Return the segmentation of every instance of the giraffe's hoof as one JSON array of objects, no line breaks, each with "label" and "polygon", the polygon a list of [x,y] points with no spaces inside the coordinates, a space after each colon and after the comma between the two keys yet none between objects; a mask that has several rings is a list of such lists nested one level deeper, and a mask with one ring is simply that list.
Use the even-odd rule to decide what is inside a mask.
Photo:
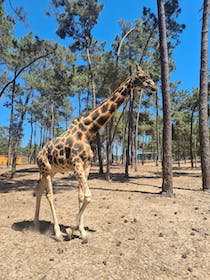
[{"label": "giraffe's hoof", "polygon": [[50,237],[58,242],[62,242],[64,240],[64,236],[67,236],[61,233],[60,234],[53,236]]},{"label": "giraffe's hoof", "polygon": [[66,228],[66,232],[68,236],[72,236],[73,235],[73,231],[75,231],[70,227],[68,228]]},{"label": "giraffe's hoof", "polygon": [[68,228],[67,227],[66,232],[65,241],[70,241],[71,240],[80,237],[77,235],[75,235],[75,228],[70,228],[72,227]]},{"label": "giraffe's hoof", "polygon": [[65,239],[66,241],[70,241],[70,240],[74,239],[74,234],[73,236],[74,230],[71,228],[67,228],[66,230],[66,234]]},{"label": "giraffe's hoof", "polygon": [[56,236],[51,236],[51,238],[58,242],[62,242],[63,241],[63,237],[58,236],[60,237]]},{"label": "giraffe's hoof", "polygon": [[87,244],[88,242],[88,238],[84,238],[84,240],[83,238],[81,244]]}]

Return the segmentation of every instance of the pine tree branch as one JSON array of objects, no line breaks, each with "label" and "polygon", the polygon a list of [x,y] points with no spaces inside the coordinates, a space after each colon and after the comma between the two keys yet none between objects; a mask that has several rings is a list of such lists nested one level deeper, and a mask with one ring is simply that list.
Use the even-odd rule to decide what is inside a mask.
[{"label": "pine tree branch", "polygon": [[0,92],[0,98],[1,98],[4,92],[9,85],[13,83],[22,72],[27,68],[40,59],[44,58],[53,53],[51,52],[47,53],[46,53],[39,56],[35,58],[27,64],[22,67],[19,71],[18,70],[16,74],[15,72],[14,78],[7,83],[5,85]]}]

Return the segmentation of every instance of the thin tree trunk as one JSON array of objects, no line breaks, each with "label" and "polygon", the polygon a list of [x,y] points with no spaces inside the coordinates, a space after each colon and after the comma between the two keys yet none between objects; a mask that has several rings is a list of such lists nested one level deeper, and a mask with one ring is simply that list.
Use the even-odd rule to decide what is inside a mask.
[{"label": "thin tree trunk", "polygon": [[30,125],[31,129],[30,134],[29,147],[28,160],[31,165],[32,162],[32,147],[33,133],[33,121],[32,116],[31,114]]},{"label": "thin tree trunk", "polygon": [[142,165],[144,165],[145,161],[145,156],[144,152],[145,148],[144,150],[145,144],[145,133],[143,130],[143,135],[142,148]]},{"label": "thin tree trunk", "polygon": [[37,149],[37,143],[36,134],[37,136],[36,129],[37,129],[36,126],[36,121],[34,124],[34,146],[32,147],[34,147],[33,151],[33,155],[34,165],[36,163],[36,159]]},{"label": "thin tree trunk", "polygon": [[156,105],[156,166],[160,165],[159,164],[160,156],[159,141],[159,118],[158,103],[158,93],[156,90],[156,103],[155,101]]},{"label": "thin tree trunk", "polygon": [[171,117],[170,94],[169,73],[168,50],[167,46],[166,29],[165,17],[164,0],[157,0],[158,12],[158,23],[159,29],[160,45],[161,67],[161,80],[162,88],[163,110],[163,158],[162,165],[163,175],[162,190],[162,194],[168,196],[173,196],[173,185],[172,162],[172,134]]},{"label": "thin tree trunk", "polygon": [[194,112],[195,108],[192,108],[191,116],[190,121],[190,156],[191,166],[193,169],[194,165],[193,152],[193,128]]},{"label": "thin tree trunk", "polygon": [[178,159],[178,166],[180,169],[180,162],[181,158],[180,153],[180,143],[179,138],[180,140],[179,132],[178,135],[178,139],[177,143],[178,145],[177,149]]},{"label": "thin tree trunk", "polygon": [[[94,75],[92,67],[92,64],[90,56],[89,49],[87,48],[86,50],[88,62],[90,78],[90,81],[92,93],[92,107],[95,108],[96,106],[96,91],[95,86]],[[100,134],[98,131],[96,135],[97,149],[99,165],[99,174],[103,174],[103,162],[101,150],[101,145]]]},{"label": "thin tree trunk", "polygon": [[79,115],[83,114],[82,113],[81,108],[81,95],[82,94],[78,93],[78,105]]},{"label": "thin tree trunk", "polygon": [[129,166],[131,163],[131,152],[132,130],[133,124],[132,126],[133,113],[132,115],[133,109],[133,104],[134,100],[133,93],[133,89],[131,89],[130,100],[129,108],[128,113],[128,124],[127,141],[126,154],[125,171],[125,177],[128,178],[129,176]]},{"label": "thin tree trunk", "polygon": [[52,100],[51,105],[51,138],[54,138],[55,135],[54,134],[55,120],[55,111],[54,100]]},{"label": "thin tree trunk", "polygon": [[43,127],[40,127],[40,135],[39,148],[41,149],[42,148],[42,144],[43,132]]},{"label": "thin tree trunk", "polygon": [[[7,167],[9,167],[11,163],[12,146],[13,137],[13,133],[14,117],[14,104],[15,96],[16,84],[16,80],[15,78],[13,79],[12,88],[11,103],[10,120],[9,132],[8,147],[8,152]],[[14,78],[16,75],[16,71],[15,69]]]},{"label": "thin tree trunk", "polygon": [[92,107],[95,108],[96,106],[96,91],[95,87],[94,74],[92,68],[92,64],[90,56],[89,49],[87,48],[86,50],[88,62],[89,72],[90,78],[89,82],[90,81],[91,88],[92,94]]},{"label": "thin tree trunk", "polygon": [[14,143],[14,146],[12,150],[12,164],[11,175],[11,179],[15,177],[16,171],[16,167],[17,153],[17,143]]},{"label": "thin tree trunk", "polygon": [[106,128],[107,132],[106,134],[107,134],[106,153],[107,158],[106,167],[106,179],[109,181],[111,181],[111,178],[110,165],[112,161],[112,132],[111,134],[113,125],[113,119],[111,119],[111,121],[107,124]]},{"label": "thin tree trunk", "polygon": [[141,90],[139,98],[138,110],[136,120],[135,138],[135,166],[134,164],[135,172],[139,171],[138,170],[137,163],[138,162],[137,158],[138,154],[137,155],[138,147],[138,128],[140,115],[140,111],[142,102],[143,91]]},{"label": "thin tree trunk", "polygon": [[195,135],[194,146],[194,153],[195,165],[194,165],[196,169],[197,165],[197,139]]},{"label": "thin tree trunk", "polygon": [[122,157],[121,164],[123,165],[125,161],[125,157],[126,145],[126,140],[125,142],[126,136],[127,127],[125,123],[126,122],[123,122],[122,135]]},{"label": "thin tree trunk", "polygon": [[199,117],[200,139],[201,165],[202,173],[202,189],[210,191],[210,161],[209,140],[208,117],[208,17],[210,6],[210,0],[203,0],[203,14],[202,25],[201,48],[200,71],[200,80],[199,103]]},{"label": "thin tree trunk", "polygon": [[[131,145],[130,149],[131,157],[130,155],[131,161],[131,167],[134,168],[135,158],[135,135],[133,126],[133,122],[132,122],[131,137]],[[133,111],[132,114],[133,116]]]},{"label": "thin tree trunk", "polygon": [[100,134],[98,133],[96,134],[97,148],[98,157],[99,167],[99,174],[102,175],[104,173],[103,168],[103,161],[101,149],[101,145]]},{"label": "thin tree trunk", "polygon": [[16,164],[18,148],[20,142],[22,138],[23,124],[23,123],[27,109],[28,104],[32,91],[32,89],[29,89],[25,100],[24,105],[21,112],[19,121],[17,125],[14,137],[14,141],[12,149],[12,167],[11,178],[13,178],[15,176],[16,172]]}]

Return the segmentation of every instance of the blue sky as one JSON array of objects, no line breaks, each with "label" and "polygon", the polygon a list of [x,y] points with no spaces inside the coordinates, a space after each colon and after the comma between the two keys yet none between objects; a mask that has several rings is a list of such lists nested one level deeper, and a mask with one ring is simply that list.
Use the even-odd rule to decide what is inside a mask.
[{"label": "blue sky", "polygon": [[[180,7],[182,8],[182,12],[178,19],[179,23],[183,23],[187,25],[180,37],[181,43],[175,50],[173,59],[176,61],[176,70],[171,75],[171,81],[182,80],[181,88],[190,90],[194,87],[199,87],[199,74],[200,52],[200,37],[202,13],[201,8],[201,1],[191,0],[193,1],[180,0]],[[100,42],[107,41],[107,46],[110,46],[114,40],[115,36],[120,33],[120,31],[118,23],[119,19],[124,19],[127,21],[133,22],[141,16],[143,5],[151,8],[153,12],[157,13],[156,1],[148,0],[102,0],[99,2],[104,4],[104,8],[100,15],[98,23],[93,32],[96,39]],[[16,35],[20,37],[31,31],[42,39],[49,39],[60,42],[62,44],[68,45],[68,41],[60,39],[55,33],[57,26],[57,24],[54,17],[46,17],[45,12],[49,6],[49,0],[38,0],[34,1],[22,0],[13,0],[12,2],[14,6],[23,6],[27,13],[27,21],[29,26],[26,28],[22,23],[18,23],[15,28]],[[7,110],[3,106],[3,101],[0,99],[0,112],[1,110],[0,126],[5,125],[9,125],[9,115]],[[27,125],[25,125],[25,135],[23,143],[25,145],[28,140],[29,129]],[[9,6],[6,6],[7,11],[11,13]]]}]

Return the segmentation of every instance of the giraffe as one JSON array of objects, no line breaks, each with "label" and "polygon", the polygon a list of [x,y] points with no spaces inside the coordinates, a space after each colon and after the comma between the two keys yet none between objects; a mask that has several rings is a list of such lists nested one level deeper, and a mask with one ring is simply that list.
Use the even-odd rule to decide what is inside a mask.
[{"label": "giraffe", "polygon": [[54,225],[54,238],[59,241],[63,240],[64,236],[60,229],[54,205],[53,198],[52,179],[56,173],[64,173],[72,170],[77,179],[79,187],[78,195],[79,205],[79,209],[74,226],[70,227],[67,231],[67,235],[70,239],[75,230],[79,230],[82,243],[87,243],[87,235],[84,227],[83,218],[84,211],[91,200],[91,193],[88,184],[88,177],[90,170],[91,164],[94,154],[91,148],[90,141],[95,136],[99,129],[105,125],[114,115],[122,104],[126,101],[130,94],[131,89],[148,89],[156,91],[157,87],[149,75],[150,74],[144,72],[140,66],[136,66],[136,70],[116,89],[112,95],[95,108],[91,110],[88,114],[82,115],[75,119],[65,132],[58,137],[53,139],[44,146],[37,156],[37,163],[40,173],[40,177],[35,191],[36,199],[36,206],[34,220],[35,229],[39,229],[39,217],[41,198],[44,191],[49,202],[52,214]]}]

